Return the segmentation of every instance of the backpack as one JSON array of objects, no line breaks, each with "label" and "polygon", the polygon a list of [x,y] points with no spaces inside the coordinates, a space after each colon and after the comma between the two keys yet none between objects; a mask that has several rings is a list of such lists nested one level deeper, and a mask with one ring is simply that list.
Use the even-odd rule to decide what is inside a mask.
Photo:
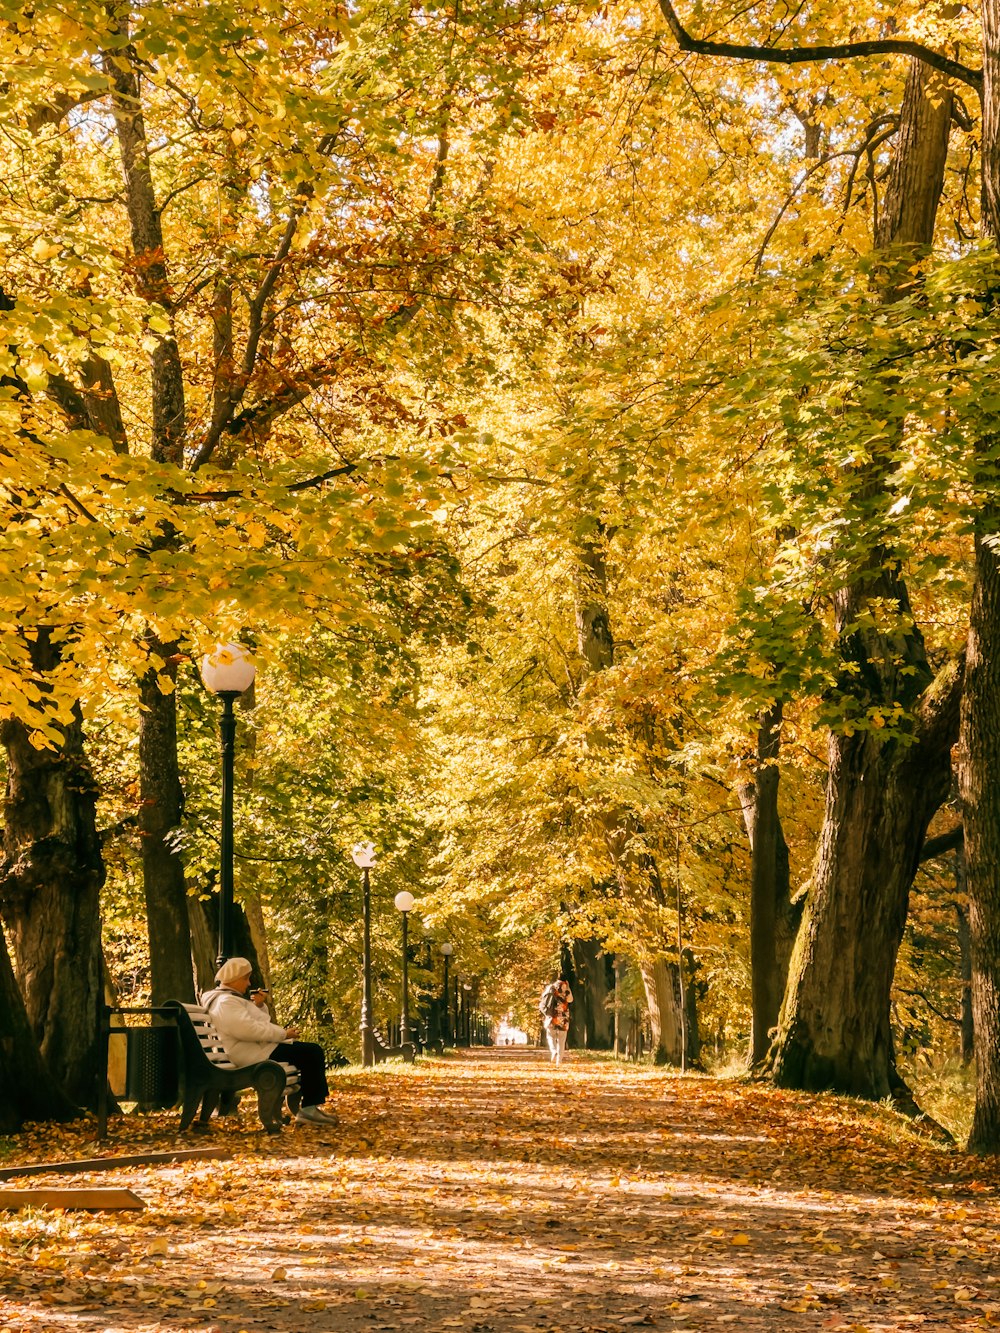
[{"label": "backpack", "polygon": [[550,984],[543,992],[539,1006],[540,1012],[547,1017],[554,1016],[558,1008],[559,998],[556,992],[554,985]]}]

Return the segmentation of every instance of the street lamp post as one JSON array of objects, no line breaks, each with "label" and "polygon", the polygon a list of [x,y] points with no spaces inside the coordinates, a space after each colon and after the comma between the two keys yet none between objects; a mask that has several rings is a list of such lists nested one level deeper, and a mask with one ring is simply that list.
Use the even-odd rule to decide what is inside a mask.
[{"label": "street lamp post", "polygon": [[444,978],[443,983],[444,1017],[442,1037],[446,1045],[451,1040],[449,1017],[449,982],[448,978],[449,960],[453,952],[453,947],[451,943],[445,942],[440,947],[440,951],[444,959]]},{"label": "street lamp post", "polygon": [[402,991],[400,1043],[405,1046],[410,1040],[408,985],[408,915],[414,904],[413,895],[404,889],[395,895],[394,904],[402,916]]},{"label": "street lamp post", "polygon": [[362,869],[363,877],[363,986],[360,1030],[361,1034],[362,1062],[364,1067],[372,1067],[375,1063],[375,1048],[373,1028],[372,1005],[370,873],[370,868],[376,863],[373,843],[358,843],[352,848],[351,855],[355,865]]},{"label": "street lamp post", "polygon": [[241,645],[235,644],[216,645],[202,660],[201,673],[206,687],[222,699],[223,708],[220,724],[222,767],[218,942],[217,968],[221,966],[230,955],[233,899],[234,758],[236,725],[234,701],[252,685],[256,668]]},{"label": "street lamp post", "polygon": [[464,1034],[464,1045],[471,1047],[473,1044],[472,1038],[470,1005],[471,995],[470,997],[471,987],[468,982],[463,982],[462,989],[463,1024]]}]

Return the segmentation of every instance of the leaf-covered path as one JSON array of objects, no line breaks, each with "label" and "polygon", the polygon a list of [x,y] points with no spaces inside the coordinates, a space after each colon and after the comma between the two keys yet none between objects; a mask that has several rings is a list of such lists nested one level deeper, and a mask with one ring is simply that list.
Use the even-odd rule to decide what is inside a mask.
[{"label": "leaf-covered path", "polygon": [[[403,1329],[584,1333],[633,1327],[845,1330],[976,1329],[1000,1324],[1000,1279],[993,1270],[1000,1237],[996,1168],[916,1139],[885,1111],[736,1084],[578,1059],[555,1071],[533,1054],[511,1049],[338,1078],[335,1086],[341,1128],[288,1130],[277,1143],[251,1131],[251,1113],[214,1131],[212,1143],[234,1148],[233,1159],[105,1172],[88,1183],[130,1186],[148,1202],[145,1214],[0,1214],[0,1330],[65,1331],[346,1333]],[[119,1151],[171,1146],[165,1117],[117,1128]],[[90,1154],[93,1145],[64,1133],[57,1143],[38,1135],[21,1159]],[[22,1184],[83,1184],[47,1177]]]}]

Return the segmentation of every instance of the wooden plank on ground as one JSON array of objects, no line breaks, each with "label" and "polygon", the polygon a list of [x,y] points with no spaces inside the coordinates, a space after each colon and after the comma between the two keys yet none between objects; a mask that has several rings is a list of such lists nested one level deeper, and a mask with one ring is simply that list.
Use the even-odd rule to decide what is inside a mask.
[{"label": "wooden plank on ground", "polygon": [[231,1160],[232,1152],[224,1148],[202,1148],[75,1160],[58,1161],[49,1163],[36,1163],[0,1170],[0,1182],[20,1176],[59,1174],[111,1170],[123,1167],[151,1165],[202,1159],[214,1159]]},{"label": "wooden plank on ground", "polygon": [[43,1207],[74,1210],[114,1211],[121,1210],[142,1210],[145,1206],[143,1201],[130,1190],[93,1188],[65,1189],[41,1188],[16,1190],[0,1189],[0,1210],[14,1211],[29,1207]]}]

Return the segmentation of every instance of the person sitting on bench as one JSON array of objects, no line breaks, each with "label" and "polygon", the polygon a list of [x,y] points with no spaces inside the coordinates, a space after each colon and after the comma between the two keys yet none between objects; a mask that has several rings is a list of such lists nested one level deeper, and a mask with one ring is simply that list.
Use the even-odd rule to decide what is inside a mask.
[{"label": "person sitting on bench", "polygon": [[336,1117],[320,1109],[330,1094],[325,1075],[325,1054],[317,1043],[298,1041],[298,1027],[284,1028],[272,1022],[264,1009],[266,992],[257,991],[254,999],[250,996],[252,965],[246,958],[235,957],[223,963],[216,976],[216,988],[203,994],[202,1004],[210,1016],[230,1060],[239,1068],[269,1059],[293,1065],[299,1071],[302,1105],[295,1118],[299,1124],[336,1124]]}]

